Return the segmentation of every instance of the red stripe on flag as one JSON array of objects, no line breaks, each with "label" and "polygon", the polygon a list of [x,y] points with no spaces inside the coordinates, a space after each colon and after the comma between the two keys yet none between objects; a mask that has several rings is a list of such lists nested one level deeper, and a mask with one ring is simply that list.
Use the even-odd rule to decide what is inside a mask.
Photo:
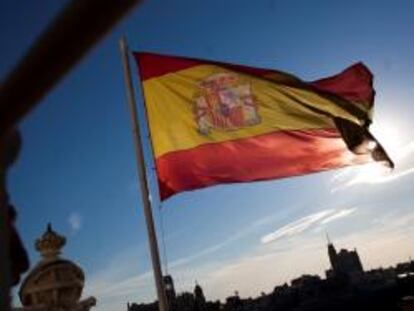
[{"label": "red stripe on flag", "polygon": [[192,149],[169,153],[156,159],[156,163],[161,200],[164,200],[178,192],[192,190],[218,184],[225,183],[247,182],[280,178],[299,175],[352,165],[366,163],[372,160],[370,156],[356,156],[348,150],[339,133],[334,129],[316,129],[310,130],[282,131],[238,140],[202,145]]},{"label": "red stripe on flag", "polygon": [[330,93],[341,97],[348,100],[353,101],[371,106],[373,105],[374,101],[375,92],[373,88],[373,76],[369,69],[362,63],[357,63],[338,74],[337,75],[311,82],[309,83],[318,90]]},{"label": "red stripe on flag", "polygon": [[[353,101],[372,106],[375,93],[373,89],[373,76],[369,69],[362,63],[358,63],[349,67],[337,75],[306,83],[317,90],[330,93],[351,101]],[[141,53],[135,52],[134,55],[139,66],[139,72],[142,81],[185,69],[200,65],[217,65],[232,70],[261,77],[274,73],[281,73],[291,77],[291,75],[270,69],[264,69],[205,60],[161,55],[149,53]]]},{"label": "red stripe on flag", "polygon": [[274,70],[257,68],[246,66],[225,63],[203,60],[189,58],[168,56],[148,53],[133,52],[134,56],[139,67],[139,73],[142,81],[152,78],[155,78],[166,74],[200,65],[216,65],[232,70],[253,75],[262,76],[276,71]]},{"label": "red stripe on flag", "polygon": [[138,64],[140,76],[143,81],[148,79],[157,77],[162,75],[196,66],[206,62],[186,58],[166,56],[149,53],[141,53],[133,52],[134,55]]}]

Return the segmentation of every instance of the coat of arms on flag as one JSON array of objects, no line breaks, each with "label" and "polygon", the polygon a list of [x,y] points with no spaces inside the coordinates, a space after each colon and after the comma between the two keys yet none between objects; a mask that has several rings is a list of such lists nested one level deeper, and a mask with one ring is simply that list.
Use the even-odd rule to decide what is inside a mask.
[{"label": "coat of arms on flag", "polygon": [[196,99],[195,110],[195,114],[199,132],[205,135],[209,133],[212,128],[224,130],[235,130],[242,127],[255,125],[261,122],[258,113],[257,104],[254,97],[249,83],[240,81],[237,75],[229,73],[217,73],[207,77],[199,83],[200,93]]}]

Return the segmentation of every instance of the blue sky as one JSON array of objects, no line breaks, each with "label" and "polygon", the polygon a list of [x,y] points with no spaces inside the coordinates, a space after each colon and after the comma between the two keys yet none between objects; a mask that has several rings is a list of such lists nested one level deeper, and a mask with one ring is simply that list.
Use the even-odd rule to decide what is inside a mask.
[{"label": "blue sky", "polygon": [[[412,33],[414,4],[410,1],[297,1],[233,1],[147,0],[121,23],[43,100],[42,105],[21,124],[24,142],[22,154],[11,173],[9,184],[11,195],[19,213],[18,225],[33,264],[39,259],[33,247],[34,239],[42,233],[49,220],[56,230],[69,238],[63,254],[83,266],[87,276],[85,295],[97,296],[99,310],[120,310],[129,301],[151,301],[155,296],[143,217],[139,204],[132,138],[117,41],[125,33],[132,49],[218,60],[288,71],[308,81],[336,73],[355,62],[362,61],[375,73],[376,105],[373,131],[393,156],[397,166],[393,173],[383,173],[372,167],[346,169],[276,181],[220,186],[178,195],[165,202],[162,208],[169,272],[174,276],[178,291],[192,290],[196,279],[204,288],[207,299],[222,299],[237,289],[243,297],[256,295],[303,273],[322,273],[328,267],[324,230],[328,231],[339,247],[358,247],[365,268],[390,265],[414,255],[412,223],[414,219],[412,196],[414,137],[412,124],[414,89],[412,85],[414,74]],[[0,3],[0,32],[3,43],[0,61],[0,73],[3,78],[66,1],[15,1],[7,0]],[[159,229],[160,216],[152,177],[156,221]]]}]

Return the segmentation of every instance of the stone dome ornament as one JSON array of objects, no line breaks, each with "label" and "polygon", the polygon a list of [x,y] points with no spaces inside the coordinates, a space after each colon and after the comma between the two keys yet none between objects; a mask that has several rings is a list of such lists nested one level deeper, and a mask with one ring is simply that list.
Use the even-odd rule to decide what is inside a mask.
[{"label": "stone dome ornament", "polygon": [[96,304],[96,299],[91,297],[84,300],[80,300],[85,281],[83,270],[76,264],[60,257],[61,250],[66,243],[66,238],[60,235],[53,230],[51,224],[48,224],[46,231],[35,243],[35,247],[42,257],[40,261],[28,274],[22,283],[19,293],[20,300],[23,306],[20,310],[53,311],[87,311]]},{"label": "stone dome ornament", "polygon": [[54,260],[58,258],[61,252],[61,248],[66,244],[66,238],[54,232],[50,223],[48,223],[46,232],[43,234],[41,238],[36,240],[35,245],[36,250],[39,251],[44,261],[45,260]]}]

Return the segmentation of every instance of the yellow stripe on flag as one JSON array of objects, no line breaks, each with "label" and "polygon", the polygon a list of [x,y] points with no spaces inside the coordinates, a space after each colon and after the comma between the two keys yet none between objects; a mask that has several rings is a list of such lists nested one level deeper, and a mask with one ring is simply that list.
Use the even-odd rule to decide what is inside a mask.
[{"label": "yellow stripe on flag", "polygon": [[[316,129],[334,127],[333,117],[340,117],[361,125],[363,121],[338,103],[338,99],[330,98],[303,86],[301,82],[285,84],[272,81],[272,77],[263,78],[232,71],[219,66],[207,64],[209,65],[200,65],[149,79],[143,82],[143,86],[155,157],[171,152],[189,149],[205,144],[229,141],[284,130]],[[200,124],[196,116],[203,112],[198,104],[206,95],[203,91],[202,83],[211,77],[220,76],[220,74],[228,74],[236,80],[231,82],[237,92],[245,92],[250,91],[254,102],[259,120],[254,124],[247,124],[236,129],[211,128],[208,134],[200,134]],[[352,109],[352,103],[343,101],[345,105]],[[282,74],[277,74],[277,80],[283,80]],[[224,122],[218,114],[216,122]],[[238,113],[245,118],[246,111]],[[231,96],[231,93],[227,93],[222,96]],[[294,80],[288,76],[289,81]]]}]

